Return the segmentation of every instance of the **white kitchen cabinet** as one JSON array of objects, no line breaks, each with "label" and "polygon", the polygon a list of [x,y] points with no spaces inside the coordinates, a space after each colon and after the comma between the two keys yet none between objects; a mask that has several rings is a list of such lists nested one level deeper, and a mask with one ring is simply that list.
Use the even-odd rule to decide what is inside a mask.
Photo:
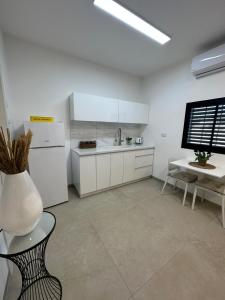
[{"label": "white kitchen cabinet", "polygon": [[111,153],[111,180],[110,184],[111,186],[115,186],[123,183],[124,164],[124,160],[123,156],[124,154],[123,152],[120,152],[116,153]]},{"label": "white kitchen cabinet", "polygon": [[135,178],[134,173],[135,175],[135,151],[124,152],[124,167],[123,182],[125,183],[134,180]]},{"label": "white kitchen cabinet", "polygon": [[70,97],[70,110],[71,120],[84,121],[107,122],[118,122],[118,100],[110,98],[106,98],[92,95],[73,93]]},{"label": "white kitchen cabinet", "polygon": [[139,168],[152,165],[153,163],[153,155],[145,155],[141,156],[136,156],[135,161],[135,168]]},{"label": "white kitchen cabinet", "polygon": [[[100,153],[99,149],[87,150],[74,149],[71,151],[72,159],[72,165],[73,183],[81,197],[83,197],[89,194],[109,188],[144,178],[152,175],[153,163],[153,156],[154,152],[153,148],[149,148],[143,147],[142,150],[134,146],[133,150],[123,150],[116,152],[113,151],[113,145],[112,147],[112,151],[108,150],[106,152]],[[88,151],[88,154],[84,152]],[[81,154],[85,153],[85,155]]]},{"label": "white kitchen cabinet", "polygon": [[154,152],[153,149],[147,149],[145,150],[140,150],[135,152],[135,167],[134,176],[135,180],[136,180],[147,177],[152,175],[153,171],[153,156]]},{"label": "white kitchen cabinet", "polygon": [[149,155],[153,155],[154,153],[154,149],[143,149],[136,151],[135,155],[136,157]]},{"label": "white kitchen cabinet", "polygon": [[146,104],[134,102],[120,100],[111,98],[85,94],[77,93],[73,93],[70,97],[70,116],[71,120],[80,121],[108,122],[119,123],[148,124],[149,120],[149,106]]},{"label": "white kitchen cabinet", "polygon": [[96,191],[97,187],[96,176],[96,160],[95,156],[85,156],[80,158],[80,192],[81,194],[85,194],[90,193]]},{"label": "white kitchen cabinet", "polygon": [[96,169],[97,179],[97,190],[108,188],[110,185],[110,154],[103,154],[101,155],[97,155],[96,158],[96,165],[97,171]]},{"label": "white kitchen cabinet", "polygon": [[143,178],[148,177],[152,175],[152,167],[151,165],[149,166],[144,166],[139,168],[135,168],[135,171],[134,176],[135,180],[137,180]]},{"label": "white kitchen cabinet", "polygon": [[149,120],[149,106],[146,104],[139,103],[126,101],[119,100],[119,123],[131,123],[144,124],[148,124]]}]

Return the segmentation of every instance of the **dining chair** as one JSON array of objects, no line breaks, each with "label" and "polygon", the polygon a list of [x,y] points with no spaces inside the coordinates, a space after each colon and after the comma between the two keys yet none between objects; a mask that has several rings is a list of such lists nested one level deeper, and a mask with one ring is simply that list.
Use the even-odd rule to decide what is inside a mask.
[{"label": "dining chair", "polygon": [[205,191],[209,191],[221,197],[222,197],[222,220],[223,228],[225,228],[225,182],[223,182],[206,177],[205,177],[201,179],[200,179],[195,182],[195,186],[192,203],[192,210],[194,210],[196,197],[199,189]]},{"label": "dining chair", "polygon": [[163,194],[165,188],[168,182],[169,178],[171,178],[175,180],[174,187],[176,187],[177,180],[185,184],[185,188],[183,198],[183,202],[182,200],[183,206],[185,205],[186,197],[189,185],[190,184],[194,183],[198,178],[196,175],[192,174],[189,173],[185,171],[181,171],[178,167],[174,166],[171,164],[172,160],[169,160],[168,163],[168,170],[164,184],[162,189],[161,194]]}]

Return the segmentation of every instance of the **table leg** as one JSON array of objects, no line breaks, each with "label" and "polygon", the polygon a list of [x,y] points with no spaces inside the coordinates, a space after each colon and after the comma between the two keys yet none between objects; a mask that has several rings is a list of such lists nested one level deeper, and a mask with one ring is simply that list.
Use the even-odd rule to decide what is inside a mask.
[{"label": "table leg", "polygon": [[18,299],[21,300],[58,300],[62,299],[62,287],[60,281],[55,277],[50,274],[46,268],[45,261],[45,250],[47,245],[48,239],[47,239],[42,242],[28,251],[15,255],[10,256],[9,259],[15,263],[18,267],[20,271],[22,278],[22,287],[20,295]]}]

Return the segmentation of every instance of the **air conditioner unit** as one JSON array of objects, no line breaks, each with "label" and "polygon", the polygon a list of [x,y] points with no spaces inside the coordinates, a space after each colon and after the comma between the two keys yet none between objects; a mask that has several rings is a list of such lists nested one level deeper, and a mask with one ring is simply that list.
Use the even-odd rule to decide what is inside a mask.
[{"label": "air conditioner unit", "polygon": [[225,44],[219,46],[199,55],[192,59],[192,71],[193,75],[197,78],[221,71],[221,70],[225,70]]}]

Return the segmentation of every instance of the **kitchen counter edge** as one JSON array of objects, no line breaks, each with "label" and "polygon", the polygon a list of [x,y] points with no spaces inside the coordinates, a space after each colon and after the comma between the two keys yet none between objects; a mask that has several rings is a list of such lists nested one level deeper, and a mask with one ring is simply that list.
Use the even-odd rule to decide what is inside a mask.
[{"label": "kitchen counter edge", "polygon": [[120,148],[116,146],[108,147],[109,146],[104,147],[100,147],[88,149],[84,149],[76,148],[70,149],[74,152],[80,156],[83,156],[96,155],[108,153],[123,152],[134,151],[150,149],[154,149],[156,147],[153,145],[142,145],[140,146],[131,146],[123,147],[123,146]]}]

